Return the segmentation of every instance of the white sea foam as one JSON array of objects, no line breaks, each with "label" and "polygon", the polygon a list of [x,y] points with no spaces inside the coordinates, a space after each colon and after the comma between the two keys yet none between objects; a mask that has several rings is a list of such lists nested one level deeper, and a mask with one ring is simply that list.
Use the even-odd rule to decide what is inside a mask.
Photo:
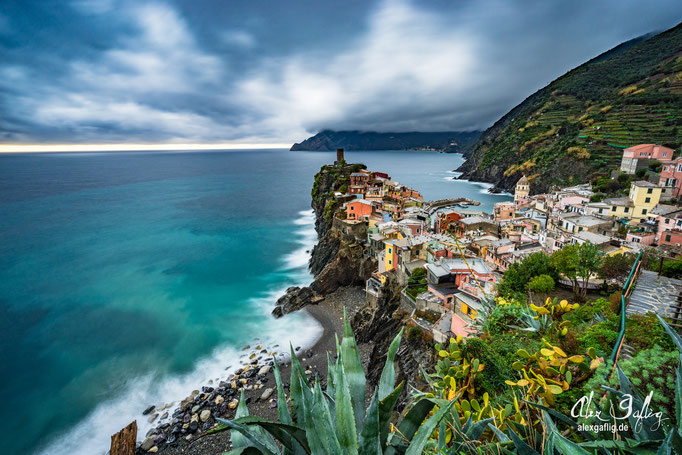
[{"label": "white sea foam", "polygon": [[300,246],[292,252],[288,254],[283,258],[284,262],[284,270],[306,268],[310,257],[310,252],[316,243],[317,237],[317,233],[314,227],[315,216],[313,210],[307,210],[299,213],[299,217],[293,223],[301,227],[296,234],[297,238],[296,241]]},{"label": "white sea foam", "polygon": [[[224,345],[217,348],[211,353],[197,361],[192,371],[186,374],[160,378],[152,374],[130,380],[127,387],[115,398],[101,403],[85,418],[75,426],[37,451],[41,455],[81,455],[106,454],[110,443],[110,437],[132,421],[137,419],[138,429],[138,440],[143,440],[149,430],[163,421],[158,419],[148,424],[147,417],[142,415],[142,410],[151,404],[161,407],[168,402],[176,404],[167,410],[171,416],[177,404],[194,390],[213,381],[213,385],[225,379],[248,359],[241,347]],[[291,284],[306,285],[312,278],[307,269],[309,254],[317,238],[314,228],[314,213],[305,210],[294,223],[301,227],[296,234],[300,248],[285,257],[282,271],[286,271],[289,283],[252,298],[250,307],[255,311],[262,312],[262,324],[259,328],[258,338],[247,340],[252,345],[259,344],[270,352],[276,351],[282,358],[288,358],[288,345],[301,346],[304,350],[313,345],[322,336],[323,328],[317,321],[305,312],[292,313],[279,319],[271,318],[270,313],[276,300]]]},{"label": "white sea foam", "polygon": [[[485,182],[471,181],[469,181],[470,183],[478,186],[482,188],[479,192],[482,194],[490,194],[490,189],[494,188],[494,184]],[[503,196],[513,196],[513,195],[507,192],[502,192],[498,193],[494,193]]]}]

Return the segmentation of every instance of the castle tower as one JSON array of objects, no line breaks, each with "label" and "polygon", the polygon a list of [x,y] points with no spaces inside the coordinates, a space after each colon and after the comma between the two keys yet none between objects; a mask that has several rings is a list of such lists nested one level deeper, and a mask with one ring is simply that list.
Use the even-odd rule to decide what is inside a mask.
[{"label": "castle tower", "polygon": [[337,148],[336,153],[337,155],[335,164],[341,164],[344,160],[344,149],[342,148]]},{"label": "castle tower", "polygon": [[514,199],[514,203],[518,203],[524,199],[528,198],[530,191],[529,181],[524,174],[521,179],[517,183],[515,188]]}]

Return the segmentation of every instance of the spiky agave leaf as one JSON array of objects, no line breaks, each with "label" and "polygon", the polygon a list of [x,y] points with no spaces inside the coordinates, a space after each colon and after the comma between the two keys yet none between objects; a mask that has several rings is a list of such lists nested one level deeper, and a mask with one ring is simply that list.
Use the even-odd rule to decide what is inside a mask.
[{"label": "spiky agave leaf", "polygon": [[341,454],[343,453],[328,404],[326,399],[323,395],[318,381],[316,381],[314,388],[312,406],[311,418],[309,426],[314,431],[318,433],[318,437],[326,451],[319,453]]},{"label": "spiky agave leaf", "polygon": [[[343,337],[341,343],[341,360],[346,381],[347,381],[354,413],[356,427],[361,430],[365,407],[364,409],[366,386],[366,378],[353,332],[344,309],[344,328]],[[336,378],[337,382],[340,379]]]},{"label": "spiky agave leaf", "polygon": [[398,350],[401,340],[403,334],[404,328],[402,328],[391,343],[388,351],[385,365],[381,375],[379,383],[378,396],[379,400],[383,399],[393,391],[395,387],[395,369],[394,364],[395,356]]},{"label": "spiky agave leaf", "polygon": [[305,416],[301,409],[301,404],[303,400],[303,389],[306,388],[310,391],[310,385],[305,375],[305,373],[295,353],[292,345],[290,344],[291,361],[290,384],[290,395],[292,407],[292,412],[298,424],[301,426]]},{"label": "spiky agave leaf", "polygon": [[343,364],[337,364],[335,373],[337,382],[335,401],[335,419],[336,431],[339,443],[345,454],[357,454],[358,447],[357,430],[355,423],[353,404],[351,399],[350,388],[345,373]]},{"label": "spiky agave leaf", "polygon": [[385,455],[396,455],[405,451],[409,442],[413,438],[415,434],[424,420],[435,406],[431,400],[425,399],[421,399],[411,407],[402,419],[395,432],[391,436],[388,447],[386,448]]},{"label": "spiky agave leaf", "polygon": [[358,439],[358,455],[381,455],[380,431],[378,403],[378,390],[375,389],[375,391],[370,402],[370,404],[366,411],[362,429]]},{"label": "spiky agave leaf", "polygon": [[430,437],[441,421],[450,410],[455,402],[451,401],[446,406],[441,408],[425,422],[419,429],[410,443],[404,455],[421,455]]}]

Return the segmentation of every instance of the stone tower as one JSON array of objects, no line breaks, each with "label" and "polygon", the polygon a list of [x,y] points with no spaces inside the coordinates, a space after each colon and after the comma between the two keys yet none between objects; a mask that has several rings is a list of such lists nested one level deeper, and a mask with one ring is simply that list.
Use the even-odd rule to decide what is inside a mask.
[{"label": "stone tower", "polygon": [[529,182],[526,176],[524,174],[521,179],[517,183],[515,189],[514,198],[514,202],[517,203],[522,200],[527,198],[530,193],[530,189]]},{"label": "stone tower", "polygon": [[344,160],[344,149],[342,148],[337,148],[336,153],[337,155],[335,164],[341,164]]}]

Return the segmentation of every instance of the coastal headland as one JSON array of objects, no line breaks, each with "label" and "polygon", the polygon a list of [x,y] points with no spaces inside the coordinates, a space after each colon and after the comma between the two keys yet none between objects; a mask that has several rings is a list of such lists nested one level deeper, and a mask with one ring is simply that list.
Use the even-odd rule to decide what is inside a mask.
[{"label": "coastal headland", "polygon": [[[353,174],[366,167],[361,164],[347,164],[342,160],[333,165],[325,165],[315,176],[311,195],[318,241],[312,250],[309,265],[315,280],[307,287],[290,287],[278,300],[272,314],[277,318],[295,311],[306,311],[323,327],[322,334],[313,346],[291,346],[310,378],[319,377],[323,386],[327,383],[327,354],[334,356],[337,336],[341,337],[344,312],[351,321],[368,379],[373,385],[378,382],[388,344],[401,328],[400,320],[401,300],[397,283],[388,283],[375,298],[368,299],[364,284],[377,269],[377,262],[362,239],[367,233],[365,224],[359,222],[357,230],[350,223],[340,223],[334,216],[345,203],[356,198],[346,194]],[[205,384],[177,403],[169,403],[158,409],[151,406],[144,410],[145,418],[160,423],[137,439],[143,441],[137,448],[137,453],[183,454],[210,455],[223,453],[230,448],[230,433],[225,432],[212,435],[207,433],[218,424],[215,418],[234,418],[240,395],[243,391],[250,414],[272,419],[277,418],[275,381],[272,367],[276,358],[286,391],[290,372],[289,346],[254,344],[244,347],[240,359],[243,366],[220,382]],[[408,379],[416,388],[419,369],[428,365],[434,353],[421,337],[404,341],[396,363],[398,379]],[[408,396],[405,392],[398,406],[406,405]],[[466,204],[477,204],[469,199]]]}]

